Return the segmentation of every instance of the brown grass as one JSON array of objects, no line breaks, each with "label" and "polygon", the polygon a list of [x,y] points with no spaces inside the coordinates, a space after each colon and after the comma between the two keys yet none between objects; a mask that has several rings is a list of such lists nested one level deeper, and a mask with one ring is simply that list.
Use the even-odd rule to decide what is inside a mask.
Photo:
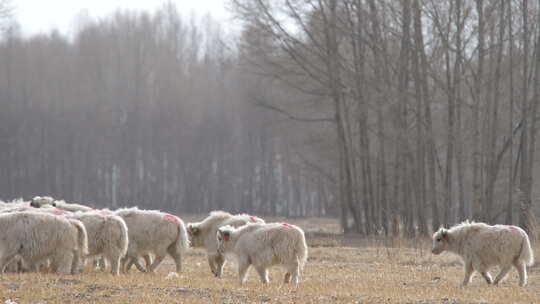
[{"label": "brown grass", "polygon": [[369,247],[343,247],[349,240],[324,235],[321,239],[310,240],[316,247],[310,247],[310,257],[299,286],[285,285],[281,283],[283,272],[279,267],[270,270],[271,284],[262,285],[255,272],[251,269],[248,283],[240,287],[233,263],[227,265],[223,279],[215,279],[209,271],[204,252],[198,249],[192,250],[185,259],[184,270],[179,277],[169,280],[165,278],[173,268],[172,262],[168,260],[158,270],[157,274],[143,274],[133,270],[130,274],[117,277],[92,270],[73,276],[60,276],[52,274],[5,274],[0,277],[0,304],[9,299],[18,303],[240,303],[417,303],[540,303],[540,270],[538,266],[529,269],[529,287],[519,288],[517,274],[514,269],[507,280],[497,287],[487,286],[478,275],[468,288],[459,287],[463,274],[461,264],[458,259],[450,255],[432,256],[426,242],[403,241],[409,246],[416,244],[416,248],[386,248],[384,240],[372,240]]}]

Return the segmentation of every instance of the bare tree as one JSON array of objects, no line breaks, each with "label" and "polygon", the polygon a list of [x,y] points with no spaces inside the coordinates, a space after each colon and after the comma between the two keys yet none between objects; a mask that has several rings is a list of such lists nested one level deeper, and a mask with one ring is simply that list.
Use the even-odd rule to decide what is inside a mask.
[{"label": "bare tree", "polygon": [[404,229],[407,235],[428,234],[439,227],[471,217],[491,222],[514,223],[519,192],[520,224],[532,230],[539,203],[532,199],[540,194],[534,185],[539,169],[536,147],[540,78],[539,1],[464,0],[317,0],[230,0],[231,9],[242,25],[237,40],[225,35],[221,25],[208,18],[183,19],[172,2],[153,12],[117,12],[100,20],[85,19],[70,38],[57,31],[28,37],[21,35],[17,25],[7,28],[0,43],[0,142],[5,149],[0,150],[0,190],[3,199],[42,194],[111,207],[133,204],[178,212],[201,213],[216,209],[274,215],[339,217],[344,231],[371,235]]}]

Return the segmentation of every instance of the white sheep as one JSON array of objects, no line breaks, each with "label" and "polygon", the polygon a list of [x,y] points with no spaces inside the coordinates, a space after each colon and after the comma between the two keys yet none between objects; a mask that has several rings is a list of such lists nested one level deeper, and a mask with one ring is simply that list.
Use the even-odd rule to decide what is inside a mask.
[{"label": "white sheep", "polygon": [[26,206],[17,207],[1,210],[0,211],[0,212],[4,213],[13,212],[24,212],[24,211],[40,213],[45,213],[55,215],[65,215],[72,214],[73,212],[58,208],[54,207],[51,205],[42,205],[44,206],[38,208],[34,207]]},{"label": "white sheep", "polygon": [[258,223],[256,224],[248,224],[237,228],[230,226],[219,227],[217,234],[218,251],[223,254],[232,254],[237,258],[239,275],[241,284],[245,283],[247,278],[246,274],[251,264],[256,269],[263,283],[268,283],[268,268],[272,266],[277,265],[284,267],[287,271],[283,282],[288,283],[292,282],[298,285],[300,274],[307,260],[308,251],[304,233],[302,229],[294,225],[286,223]]},{"label": "white sheep", "polygon": [[52,197],[48,196],[35,196],[31,199],[30,204],[31,206],[35,208],[39,208],[45,205],[53,205],[51,204],[55,201],[54,200]]},{"label": "white sheep", "polygon": [[29,204],[33,207],[38,208],[42,207],[46,205],[50,205],[57,208],[72,212],[81,211],[93,211],[94,209],[90,207],[83,205],[75,203],[68,203],[63,200],[55,200],[51,197],[45,196],[46,197],[35,196]]},{"label": "white sheep", "polygon": [[25,264],[33,266],[32,271],[39,265],[50,258],[53,271],[63,274],[73,273],[78,268],[81,255],[88,253],[86,229],[80,221],[42,213],[28,212],[0,213],[0,229],[2,233],[0,237],[0,272],[4,271],[7,264],[19,256]]},{"label": "white sheep", "polygon": [[[71,214],[71,212],[56,208],[49,205],[44,205],[40,208],[32,207],[30,206],[29,201],[21,204],[20,201],[14,204],[9,208],[1,209],[0,213],[29,212],[43,213],[60,216]],[[27,271],[30,269],[36,270],[42,268],[48,268],[47,264],[50,265],[50,261],[44,261],[38,265],[30,265],[26,263],[18,256],[16,259],[8,264],[5,269],[6,272],[16,272]],[[80,255],[76,258],[82,261],[84,257]]]},{"label": "white sheep", "polygon": [[[0,201],[0,214],[5,213],[11,213],[29,211],[42,211],[49,208],[42,208],[42,209],[31,207],[28,202],[24,202],[22,199],[18,199],[11,202],[7,203]],[[23,260],[18,256],[7,264],[4,270],[6,272],[20,272],[26,270],[23,264]],[[45,212],[48,213],[54,214],[51,212]],[[28,264],[26,269],[28,271]],[[35,265],[34,268],[38,268]]]},{"label": "white sheep", "polygon": [[[149,210],[140,210],[136,208],[118,209],[115,214],[123,218],[128,228],[129,240],[128,250],[125,258],[122,262],[122,270],[126,272],[131,263],[137,263],[138,258],[142,256],[155,255],[155,259],[147,270],[153,273],[168,253],[175,260],[176,272],[180,272],[183,253],[189,248],[189,241],[184,223],[181,219],[173,215],[157,211]],[[141,267],[136,264],[138,269],[142,271]]]},{"label": "white sheep", "polygon": [[[462,285],[465,286],[469,283],[475,271],[479,271],[488,284],[497,284],[504,279],[513,265],[518,270],[520,280],[519,285],[524,287],[527,283],[527,276],[526,265],[532,265],[534,260],[530,242],[526,232],[520,228],[515,226],[499,225],[491,226],[484,223],[478,223],[466,221],[449,229],[440,228],[433,236],[433,244],[432,253],[439,254],[444,251],[448,251],[458,255],[464,260],[465,276]],[[488,268],[499,265],[501,269],[493,282]]]},{"label": "white sheep", "polygon": [[[88,256],[79,256],[80,261],[84,261],[89,257],[96,257],[94,258],[104,257],[111,265],[111,273],[114,275],[119,275],[120,263],[121,258],[125,256],[128,244],[128,236],[127,227],[123,219],[106,210],[102,211],[93,211],[83,212],[81,211],[73,212],[58,208],[48,204],[41,204],[40,207],[21,206],[0,210],[0,213],[29,211],[40,213],[44,213],[76,219],[81,221],[84,225],[86,229],[88,237],[88,248],[89,252]],[[20,263],[10,263],[6,271],[14,272],[21,270]],[[103,264],[103,270],[106,265]]]},{"label": "white sheep", "polygon": [[120,217],[113,214],[105,214],[99,211],[93,211],[91,212],[77,212],[65,215],[69,218],[77,219],[83,223],[86,229],[88,236],[88,255],[96,257],[100,256],[111,263],[111,272],[114,276],[119,274],[121,259],[126,255],[128,247],[128,229],[124,220]]},{"label": "white sheep", "polygon": [[206,249],[209,266],[213,274],[217,277],[221,277],[225,263],[225,257],[218,253],[217,248],[216,233],[220,227],[228,225],[235,227],[239,227],[244,225],[247,223],[264,223],[264,220],[255,216],[251,216],[246,214],[241,214],[233,215],[227,212],[221,211],[212,211],[203,221],[194,223],[188,223],[187,228],[192,247],[203,247]]}]

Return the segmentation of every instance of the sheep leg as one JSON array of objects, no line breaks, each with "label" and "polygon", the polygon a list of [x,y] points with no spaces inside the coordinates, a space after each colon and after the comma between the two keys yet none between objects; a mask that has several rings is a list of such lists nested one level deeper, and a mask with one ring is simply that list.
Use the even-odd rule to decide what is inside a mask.
[{"label": "sheep leg", "polygon": [[291,275],[291,273],[289,272],[287,272],[284,277],[284,283],[290,283]]},{"label": "sheep leg", "polygon": [[467,286],[471,279],[472,275],[474,271],[473,267],[472,266],[471,262],[467,262],[465,265],[465,274],[464,279],[462,285],[463,286]]},{"label": "sheep leg", "polygon": [[500,272],[496,277],[493,283],[496,285],[502,280],[504,279],[511,268],[511,266],[509,265],[503,267]]},{"label": "sheep leg", "polygon": [[176,249],[176,246],[172,245],[167,250],[169,254],[173,259],[175,263],[177,273],[182,271],[182,256],[180,252]]},{"label": "sheep leg", "polygon": [[152,262],[152,256],[151,258],[150,254],[145,254],[143,257],[145,261],[146,269],[150,269],[149,268],[152,264],[153,260]]},{"label": "sheep leg", "polygon": [[99,260],[99,266],[101,271],[105,271],[107,267],[107,265],[108,263],[106,258],[102,257]]},{"label": "sheep leg", "polygon": [[255,267],[260,277],[262,283],[266,284],[269,283],[268,272],[268,270],[263,266],[257,266]]},{"label": "sheep leg", "polygon": [[239,259],[238,263],[238,267],[240,282],[241,285],[245,283],[247,279],[247,272],[250,266],[250,264],[246,261],[242,260],[241,262]]},{"label": "sheep leg", "polygon": [[148,272],[148,268],[143,267],[139,261],[139,259],[137,258],[132,258],[131,265],[135,265],[137,269],[141,272]]},{"label": "sheep leg", "polygon": [[155,272],[155,270],[160,264],[164,258],[164,255],[156,255],[156,257],[154,261],[148,270],[148,272]]},{"label": "sheep leg", "polygon": [[6,263],[4,272],[21,272],[22,268],[22,264],[21,260],[14,257],[14,258],[10,260]]},{"label": "sheep leg", "polygon": [[[141,272],[147,272],[147,268],[146,270],[139,262],[138,257],[127,257],[129,258],[125,258],[123,262],[124,264],[127,263],[125,266],[125,273],[128,273],[132,266],[135,265],[137,269]],[[122,269],[124,269],[124,266],[122,266]]]},{"label": "sheep leg", "polygon": [[481,271],[481,274],[482,276],[486,281],[488,285],[491,285],[493,281],[491,276],[489,272],[487,271]]},{"label": "sheep leg", "polygon": [[520,282],[519,281],[519,286],[523,287],[527,285],[527,277],[526,266],[523,262],[516,260],[515,262],[514,260],[514,265],[518,271]]},{"label": "sheep leg", "polygon": [[126,264],[128,258],[126,257],[122,257],[120,261],[120,268],[122,273],[127,273]]},{"label": "sheep leg", "polygon": [[138,270],[142,272],[146,272],[146,269],[138,262],[138,258],[132,257],[127,257],[122,260],[122,264],[124,264],[120,267],[122,268],[124,273],[128,273],[133,265],[135,265]]},{"label": "sheep leg", "polygon": [[80,260],[81,261],[83,261],[83,266],[84,264],[84,258],[81,257],[77,251],[74,251],[73,254],[72,262],[71,267],[71,274],[75,274],[79,273]]},{"label": "sheep leg", "polygon": [[[41,270],[42,262],[33,262],[29,263],[23,263],[23,272],[38,272]],[[49,265],[50,268],[53,268],[51,267],[53,266]]]},{"label": "sheep leg", "polygon": [[[120,271],[121,257],[119,256],[109,255],[107,259],[110,261],[111,267],[111,274],[116,276],[119,275]],[[101,260],[104,261],[103,257]]]},{"label": "sheep leg", "polygon": [[216,264],[216,255],[214,254],[208,254],[207,259],[208,257],[208,263],[210,267],[212,273],[217,277]]},{"label": "sheep leg", "polygon": [[131,257],[127,258],[126,257],[124,261],[125,267],[125,272],[128,273],[135,262],[135,258]]},{"label": "sheep leg", "polygon": [[17,254],[12,254],[14,255],[5,256],[1,257],[0,260],[0,273],[4,273],[5,271],[6,266],[7,266],[15,259],[16,255]]},{"label": "sheep leg", "polygon": [[[54,260],[54,258],[51,264],[50,263],[49,271],[52,273],[57,273],[58,269],[58,265]],[[40,271],[41,266],[38,265],[36,269],[38,270],[36,271]]]},{"label": "sheep leg", "polygon": [[71,274],[73,263],[73,259],[77,256],[72,253],[58,253],[53,259],[53,263],[52,263],[54,271],[59,274]]},{"label": "sheep leg", "polygon": [[37,271],[46,272],[51,272],[51,263],[52,265],[51,259],[45,259],[45,260],[40,262],[36,264],[37,270]]},{"label": "sheep leg", "polygon": [[216,263],[215,268],[216,272],[215,275],[217,278],[221,278],[223,271],[224,266],[226,261],[223,255],[219,254],[215,257],[215,261]]},{"label": "sheep leg", "polygon": [[102,256],[95,258],[94,261],[94,268],[97,270],[105,271],[107,264],[107,263],[104,257]]},{"label": "sheep leg", "polygon": [[291,270],[289,270],[290,276],[290,283],[298,284],[299,282],[300,272],[300,268],[298,264],[297,264],[293,266]]},{"label": "sheep leg", "polygon": [[11,264],[16,265],[14,266],[16,271],[17,272],[22,272],[23,270],[23,263],[22,259],[17,259],[19,258],[15,257],[9,262],[8,267]]}]

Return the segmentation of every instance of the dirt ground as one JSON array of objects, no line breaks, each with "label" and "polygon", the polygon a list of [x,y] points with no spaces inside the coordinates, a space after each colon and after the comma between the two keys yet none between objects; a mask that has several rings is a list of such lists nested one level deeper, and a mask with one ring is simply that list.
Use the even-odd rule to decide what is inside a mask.
[{"label": "dirt ground", "polygon": [[500,286],[488,286],[480,276],[476,276],[467,288],[460,287],[463,271],[459,259],[449,254],[434,257],[429,250],[429,243],[424,241],[410,241],[392,242],[388,240],[371,241],[349,240],[330,236],[338,224],[332,219],[315,219],[293,220],[288,221],[302,226],[311,237],[307,240],[310,245],[309,259],[302,276],[302,282],[297,286],[282,284],[283,271],[277,267],[270,270],[271,284],[262,285],[254,269],[250,270],[248,283],[240,286],[234,262],[227,263],[223,279],[215,279],[209,270],[204,251],[200,249],[192,249],[184,260],[184,270],[178,277],[167,277],[174,268],[171,260],[166,260],[158,269],[157,274],[144,274],[133,269],[129,274],[116,277],[87,267],[86,272],[76,276],[61,276],[53,274],[3,274],[0,278],[0,303],[199,303],[412,303],[417,304],[440,303],[540,303],[540,266],[529,268],[529,286],[522,288],[517,286],[517,273],[514,269]]}]

